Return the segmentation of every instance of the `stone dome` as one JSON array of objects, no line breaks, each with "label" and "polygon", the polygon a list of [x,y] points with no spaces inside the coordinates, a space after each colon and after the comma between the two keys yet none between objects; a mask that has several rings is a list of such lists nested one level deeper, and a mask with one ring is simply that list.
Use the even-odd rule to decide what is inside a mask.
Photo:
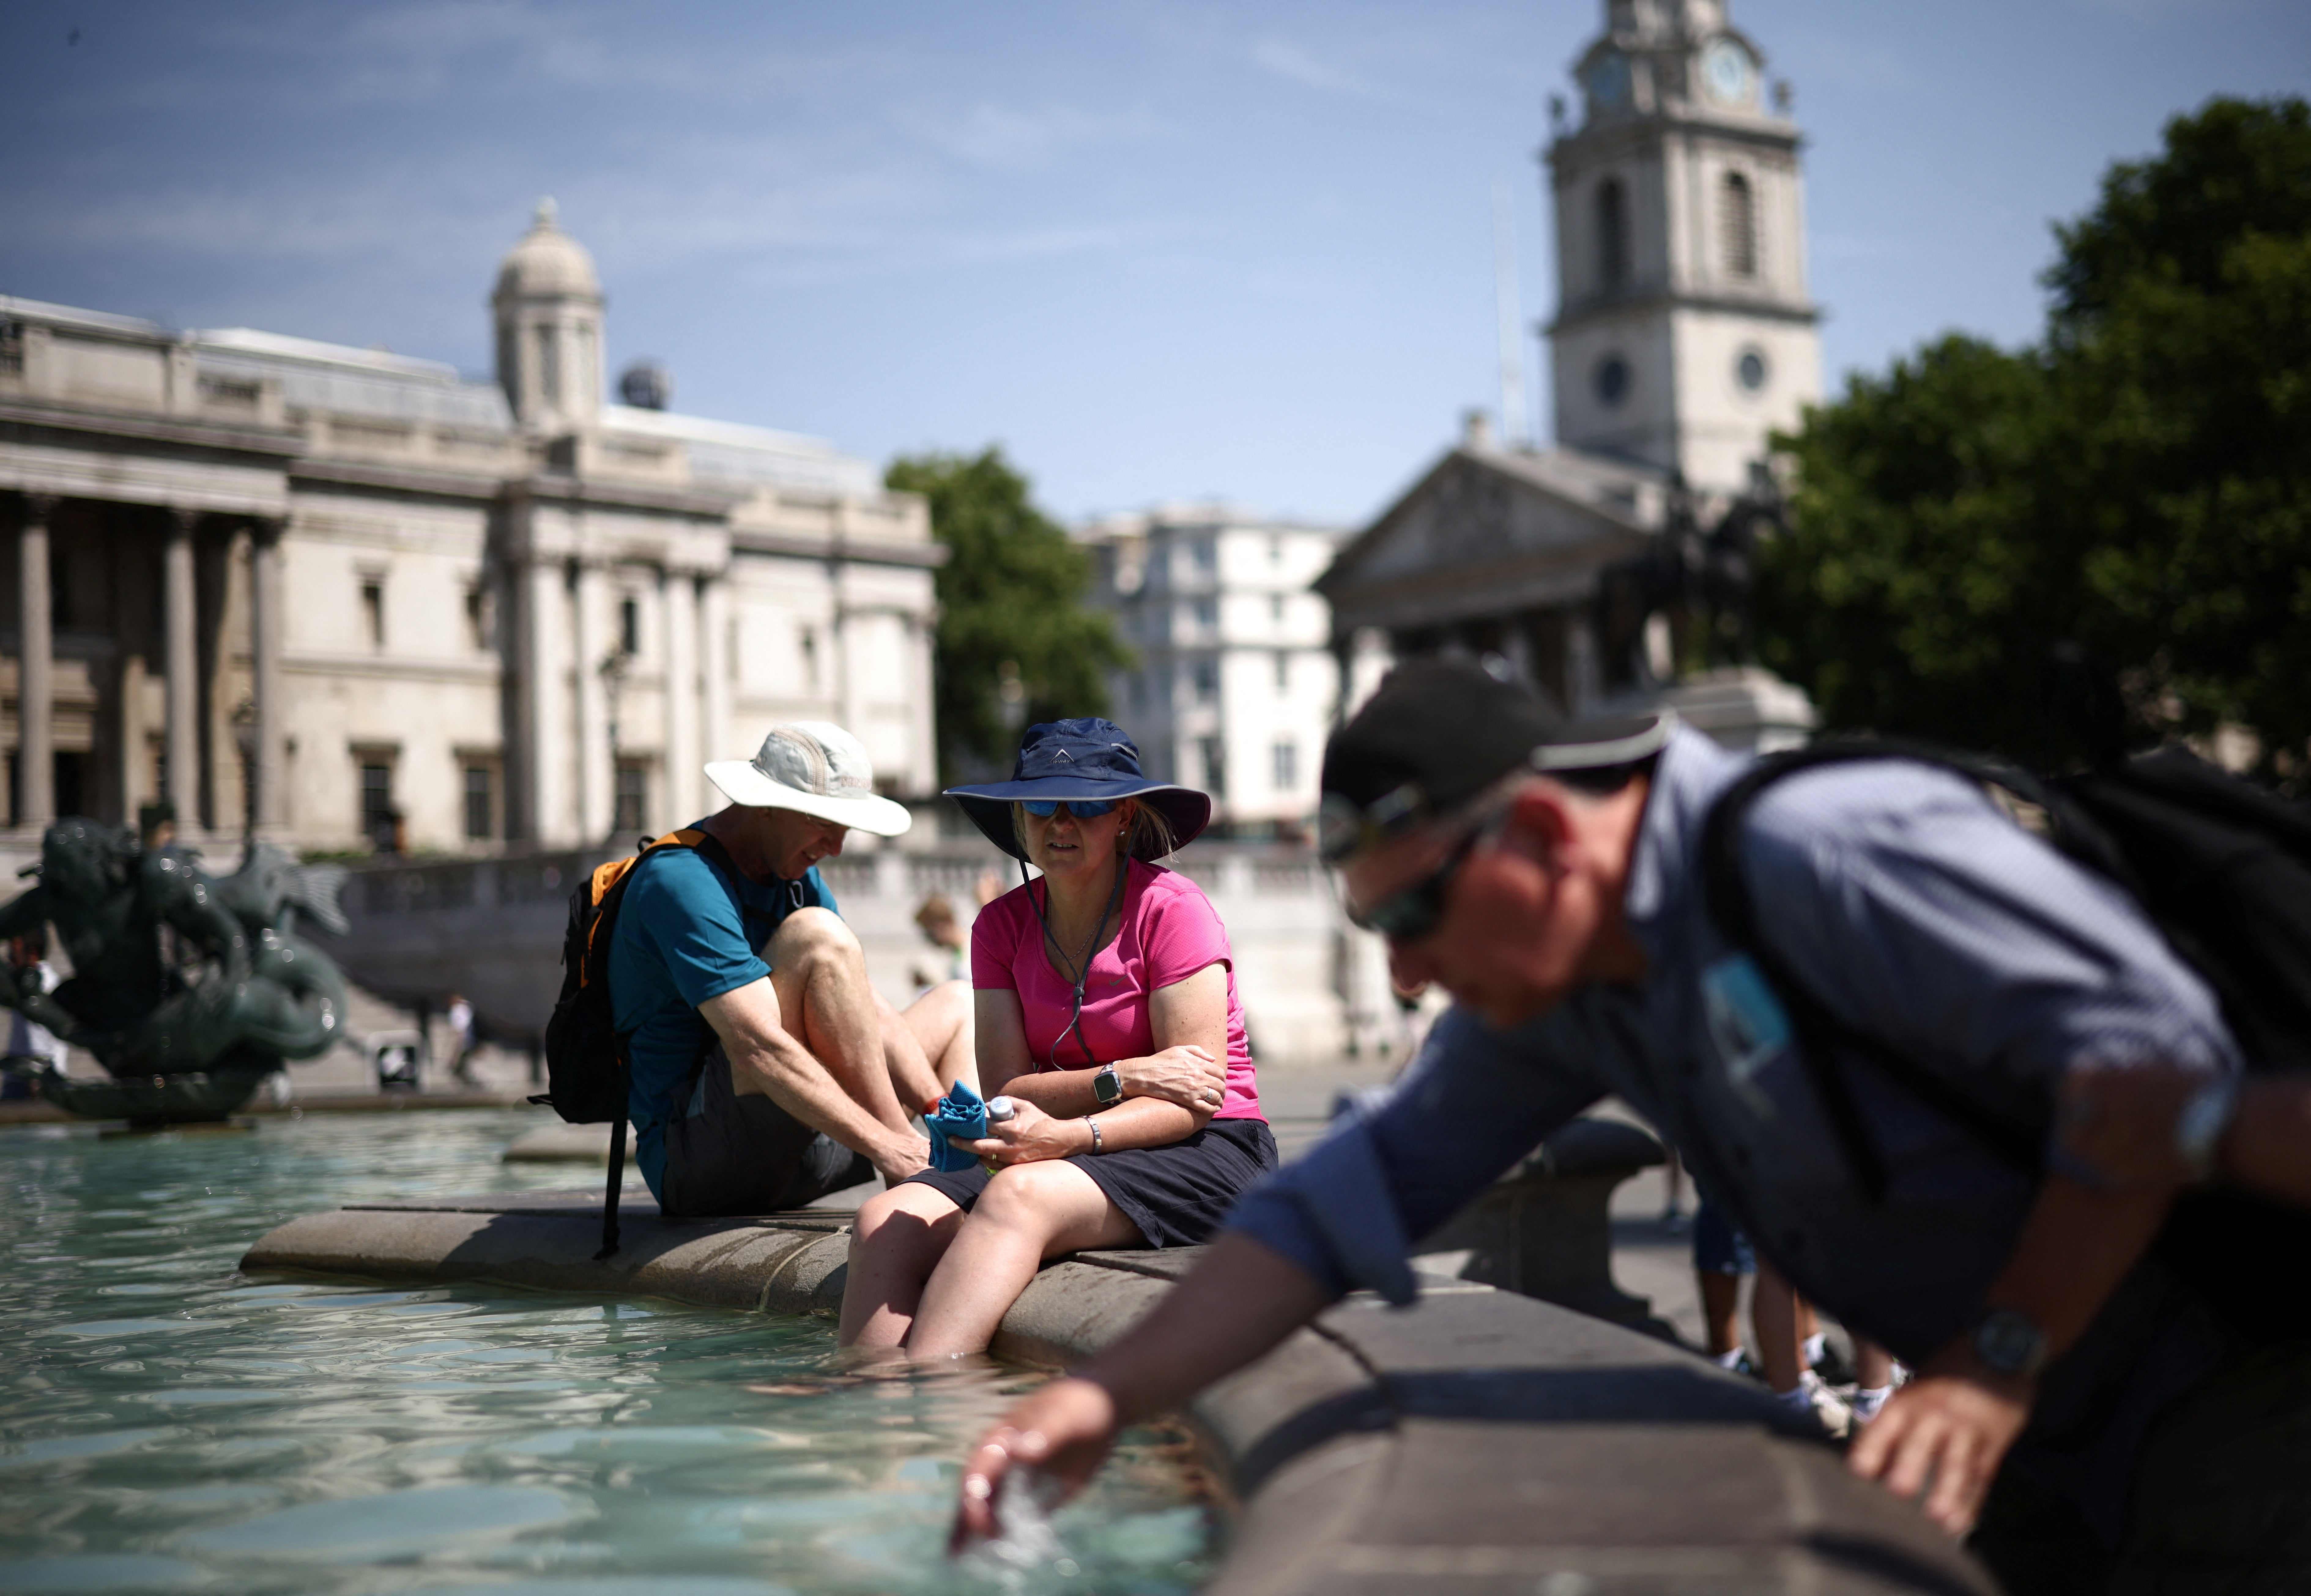
[{"label": "stone dome", "polygon": [[580,243],[557,225],[555,204],[550,197],[539,200],[532,228],[504,258],[497,280],[495,298],[580,297],[599,301],[601,294],[600,283],[591,256]]}]

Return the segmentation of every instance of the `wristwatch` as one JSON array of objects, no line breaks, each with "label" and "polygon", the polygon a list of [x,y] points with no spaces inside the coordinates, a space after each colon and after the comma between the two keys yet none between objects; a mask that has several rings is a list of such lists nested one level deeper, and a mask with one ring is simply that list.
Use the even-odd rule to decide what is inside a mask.
[{"label": "wristwatch", "polygon": [[2044,1330],[2027,1314],[2014,1308],[1995,1308],[1985,1311],[1975,1321],[1971,1340],[1976,1359],[1993,1373],[2021,1379],[2034,1379],[2048,1361],[2047,1339]]},{"label": "wristwatch", "polygon": [[1121,1100],[1123,1092],[1114,1064],[1111,1062],[1102,1066],[1091,1079],[1095,1098],[1103,1107],[1113,1105]]}]

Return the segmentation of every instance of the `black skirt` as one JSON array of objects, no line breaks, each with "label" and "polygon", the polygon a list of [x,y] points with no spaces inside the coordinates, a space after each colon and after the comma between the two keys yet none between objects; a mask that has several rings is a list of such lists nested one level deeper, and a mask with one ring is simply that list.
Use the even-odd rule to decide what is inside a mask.
[{"label": "black skirt", "polygon": [[[1162,1147],[1073,1156],[1066,1160],[1087,1174],[1138,1228],[1147,1244],[1157,1248],[1207,1242],[1243,1192],[1278,1165],[1278,1154],[1270,1129],[1262,1119],[1216,1120],[1180,1141]],[[981,1165],[956,1171],[925,1170],[906,1182],[931,1186],[968,1213],[991,1178]]]}]

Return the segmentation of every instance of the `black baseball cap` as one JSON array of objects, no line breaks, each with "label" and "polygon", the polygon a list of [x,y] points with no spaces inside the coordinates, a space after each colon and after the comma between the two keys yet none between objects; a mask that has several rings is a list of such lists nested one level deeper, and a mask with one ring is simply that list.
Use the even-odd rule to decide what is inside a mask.
[{"label": "black baseball cap", "polygon": [[1676,724],[1669,713],[1570,720],[1533,692],[1466,660],[1424,658],[1400,666],[1388,676],[1372,699],[1328,741],[1322,771],[1319,842],[1323,859],[1335,863],[1427,818],[1444,814],[1520,768],[1573,780],[1637,766],[1658,753]]}]

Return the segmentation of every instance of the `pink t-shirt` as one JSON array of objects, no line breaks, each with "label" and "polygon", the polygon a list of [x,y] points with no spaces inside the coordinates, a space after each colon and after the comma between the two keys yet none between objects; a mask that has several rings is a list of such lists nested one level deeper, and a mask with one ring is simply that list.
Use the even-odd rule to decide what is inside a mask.
[{"label": "pink t-shirt", "polygon": [[973,925],[972,957],[974,990],[1013,990],[1020,999],[1030,1052],[1035,1069],[1077,1068],[1154,1053],[1148,995],[1218,962],[1227,967],[1227,1066],[1225,1100],[1215,1119],[1260,1119],[1256,1085],[1225,929],[1203,892],[1188,876],[1129,859],[1117,937],[1094,955],[1081,1017],[1081,1031],[1091,1050],[1091,1061],[1068,1026],[1073,1006],[1073,983],[1058,972],[1045,951],[1042,925],[1027,894],[1043,891],[1040,884],[1016,888],[983,907]]}]

